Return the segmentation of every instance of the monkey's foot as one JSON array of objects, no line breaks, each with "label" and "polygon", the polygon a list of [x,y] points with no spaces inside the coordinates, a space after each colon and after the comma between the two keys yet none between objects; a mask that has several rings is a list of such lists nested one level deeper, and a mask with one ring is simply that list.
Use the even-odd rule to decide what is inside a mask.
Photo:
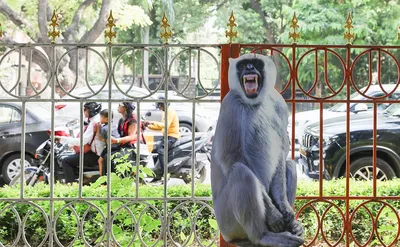
[{"label": "monkey's foot", "polygon": [[262,247],[261,245],[257,245],[253,244],[250,240],[235,240],[228,242],[235,245],[238,247]]},{"label": "monkey's foot", "polygon": [[304,239],[298,236],[292,234],[288,232],[277,233],[273,233],[269,232],[270,233],[266,233],[261,239],[260,238],[259,245],[267,247],[298,247],[304,244]]}]

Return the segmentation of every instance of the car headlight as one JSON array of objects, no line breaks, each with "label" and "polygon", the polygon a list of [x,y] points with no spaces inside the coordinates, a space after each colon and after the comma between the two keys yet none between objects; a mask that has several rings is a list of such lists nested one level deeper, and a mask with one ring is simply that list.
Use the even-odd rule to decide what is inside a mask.
[{"label": "car headlight", "polygon": [[336,135],[332,135],[334,136],[324,136],[323,140],[324,138],[324,141],[323,146],[326,147],[333,143],[334,142],[335,142],[340,138]]}]

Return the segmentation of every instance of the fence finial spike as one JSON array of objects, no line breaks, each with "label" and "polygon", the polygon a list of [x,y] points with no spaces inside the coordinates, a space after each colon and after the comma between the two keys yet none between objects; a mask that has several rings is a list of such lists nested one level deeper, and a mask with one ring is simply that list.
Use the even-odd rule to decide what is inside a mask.
[{"label": "fence finial spike", "polygon": [[[105,38],[107,38],[109,39],[108,44],[110,44],[112,43],[112,39],[113,37],[116,38],[116,31],[113,31],[112,28],[117,25],[115,25],[115,20],[112,14],[112,10],[110,10],[110,14],[107,20],[106,28],[105,33]],[[108,28],[109,30],[106,29]]]},{"label": "fence finial spike", "polygon": [[226,37],[229,37],[229,44],[231,44],[233,39],[233,37],[237,37],[238,32],[237,31],[233,31],[233,28],[238,25],[235,23],[235,19],[233,11],[232,11],[229,19],[229,23],[226,25],[229,26],[229,30],[227,30],[225,31]]},{"label": "fence finial spike", "polygon": [[347,41],[348,44],[351,44],[351,39],[354,39],[354,33],[351,33],[351,29],[355,27],[352,25],[352,21],[351,14],[349,11],[348,14],[346,21],[346,25],[344,27],[349,30],[348,31],[344,33],[344,37]]},{"label": "fence finial spike", "polygon": [[50,22],[49,26],[52,26],[52,31],[50,31],[48,32],[48,36],[51,37],[51,43],[53,43],[54,45],[56,37],[58,37],[60,36],[60,32],[56,30],[56,27],[59,26],[58,22],[58,18],[56,14],[55,10],[53,10],[53,14],[51,18],[51,24]]},{"label": "fence finial spike", "polygon": [[162,20],[162,24],[161,25],[163,29],[161,32],[161,39],[162,39],[166,40],[163,42],[166,44],[168,44],[168,40],[171,36],[172,38],[172,32],[170,29],[168,32],[168,28],[170,28],[170,23],[169,25],[168,20],[166,16],[166,13],[164,12]]},{"label": "fence finial spike", "polygon": [[290,27],[293,28],[293,32],[289,32],[289,38],[292,38],[293,39],[293,43],[296,43],[296,39],[299,39],[300,37],[300,32],[296,32],[296,29],[299,28],[298,21],[298,20],[296,16],[296,12],[294,12],[293,18],[292,18]]}]

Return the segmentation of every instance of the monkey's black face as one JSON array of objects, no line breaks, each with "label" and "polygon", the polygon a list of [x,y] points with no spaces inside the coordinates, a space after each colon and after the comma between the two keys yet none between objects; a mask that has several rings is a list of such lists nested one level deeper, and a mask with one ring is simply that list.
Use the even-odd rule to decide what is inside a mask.
[{"label": "monkey's black face", "polygon": [[246,59],[241,61],[237,65],[237,72],[241,86],[247,98],[256,98],[259,94],[263,86],[263,80],[264,62],[259,59]]}]

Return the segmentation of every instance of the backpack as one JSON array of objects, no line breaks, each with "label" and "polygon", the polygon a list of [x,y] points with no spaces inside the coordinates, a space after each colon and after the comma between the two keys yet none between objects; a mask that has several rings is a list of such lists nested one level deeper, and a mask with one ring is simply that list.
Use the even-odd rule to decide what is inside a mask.
[{"label": "backpack", "polygon": [[[93,131],[93,135],[92,139],[89,144],[84,144],[83,149],[84,149],[84,153],[89,153],[87,152],[91,151],[91,146],[93,142],[96,135],[97,128],[97,124],[94,124],[93,129],[94,127]],[[73,146],[73,148],[75,152],[75,153],[79,154],[80,152],[80,147],[79,145],[77,146]],[[87,126],[84,126],[84,132],[85,132],[89,125],[85,125]],[[80,133],[78,133],[77,137],[81,136],[80,135]]]}]

